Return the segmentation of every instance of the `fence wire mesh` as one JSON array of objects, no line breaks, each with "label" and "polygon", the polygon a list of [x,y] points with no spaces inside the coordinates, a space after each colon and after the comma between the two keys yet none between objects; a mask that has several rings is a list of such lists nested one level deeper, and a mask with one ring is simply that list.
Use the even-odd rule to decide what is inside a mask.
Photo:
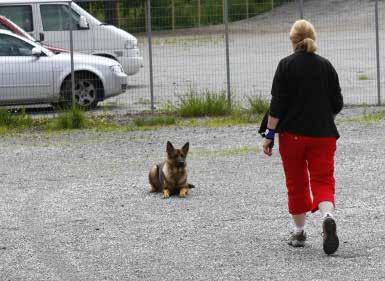
[{"label": "fence wire mesh", "polygon": [[[379,35],[379,68],[377,68],[375,1],[367,0],[310,0],[300,1],[278,0],[170,0],[134,1],[130,0],[88,1],[21,1],[3,0],[0,4],[0,105],[41,104],[68,105],[73,101],[87,108],[97,108],[122,113],[136,113],[151,110],[151,104],[159,111],[171,104],[176,106],[186,95],[211,93],[227,95],[229,85],[232,102],[247,106],[248,97],[269,98],[272,79],[279,60],[292,52],[289,37],[289,30],[294,21],[299,19],[302,11],[304,18],[312,22],[317,30],[318,53],[331,61],[339,74],[345,102],[349,104],[378,104],[384,92],[384,29],[385,1],[378,1]],[[226,54],[225,1],[228,5],[228,21],[229,55],[227,64]],[[72,33],[74,80],[71,79],[71,28]],[[152,73],[150,73],[150,53],[152,57]],[[153,80],[153,97],[149,90]],[[146,23],[151,22],[151,34]],[[55,54],[47,52],[45,48],[51,49]],[[149,49],[149,38],[153,44]]]}]

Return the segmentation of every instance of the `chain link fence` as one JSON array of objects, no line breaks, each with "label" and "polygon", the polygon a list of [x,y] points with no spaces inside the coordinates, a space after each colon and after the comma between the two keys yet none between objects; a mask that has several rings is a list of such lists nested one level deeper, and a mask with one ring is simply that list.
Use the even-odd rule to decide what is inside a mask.
[{"label": "chain link fence", "polygon": [[[176,105],[188,94],[224,93],[231,102],[247,106],[248,97],[261,97],[269,100],[272,80],[278,61],[292,52],[288,33],[293,22],[302,17],[312,22],[317,30],[318,53],[331,61],[339,74],[345,102],[349,104],[381,104],[384,96],[384,40],[383,36],[385,9],[385,1],[359,0],[296,0],[146,0],[72,1],[68,0],[48,1],[21,1],[3,0],[0,6],[0,43],[0,105],[40,103],[63,106],[77,103],[87,108],[99,108],[119,113],[134,113],[160,110],[171,104]],[[26,35],[5,23],[7,19],[25,31]],[[22,38],[33,36],[34,43]],[[17,33],[16,37],[9,32]]]}]

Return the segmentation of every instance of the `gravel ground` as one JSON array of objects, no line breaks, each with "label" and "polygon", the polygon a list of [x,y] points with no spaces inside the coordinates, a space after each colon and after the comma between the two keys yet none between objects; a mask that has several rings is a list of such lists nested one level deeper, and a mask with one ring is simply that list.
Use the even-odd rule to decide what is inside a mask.
[{"label": "gravel ground", "polygon": [[[257,126],[215,128],[167,128],[156,131],[117,133],[102,133],[83,131],[54,135],[30,134],[0,137],[0,280],[202,280],[383,280],[385,276],[385,251],[384,203],[385,161],[384,157],[385,121],[371,124],[352,122],[342,122],[340,116],[339,127],[341,134],[336,157],[337,209],[336,215],[341,243],[339,251],[332,258],[323,254],[319,214],[309,216],[308,230],[309,240],[305,248],[295,249],[288,247],[285,241],[291,228],[286,206],[286,196],[283,173],[277,151],[270,160],[258,151],[260,139],[256,134]],[[159,194],[149,194],[147,176],[150,165],[165,158],[165,144],[168,139],[180,146],[189,140],[191,151],[189,158],[190,180],[196,187],[185,200],[175,197],[162,201]],[[344,111],[343,118],[352,116],[364,110],[355,108]]]}]

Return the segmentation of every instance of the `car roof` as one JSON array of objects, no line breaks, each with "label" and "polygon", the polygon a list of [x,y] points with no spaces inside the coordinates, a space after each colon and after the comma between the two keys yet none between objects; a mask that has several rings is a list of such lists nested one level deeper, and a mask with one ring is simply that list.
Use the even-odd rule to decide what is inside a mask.
[{"label": "car roof", "polygon": [[71,0],[2,0],[0,4],[0,6],[4,4],[25,4],[42,3],[65,3],[74,2]]}]

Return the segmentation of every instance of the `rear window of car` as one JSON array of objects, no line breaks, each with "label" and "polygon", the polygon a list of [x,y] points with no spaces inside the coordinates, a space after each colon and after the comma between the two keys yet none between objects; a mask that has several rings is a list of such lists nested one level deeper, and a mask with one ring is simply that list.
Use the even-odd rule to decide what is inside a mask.
[{"label": "rear window of car", "polygon": [[32,7],[29,5],[22,5],[2,6],[0,4],[0,15],[3,15],[15,23],[23,29],[28,32],[34,31],[33,30],[33,24]]}]

